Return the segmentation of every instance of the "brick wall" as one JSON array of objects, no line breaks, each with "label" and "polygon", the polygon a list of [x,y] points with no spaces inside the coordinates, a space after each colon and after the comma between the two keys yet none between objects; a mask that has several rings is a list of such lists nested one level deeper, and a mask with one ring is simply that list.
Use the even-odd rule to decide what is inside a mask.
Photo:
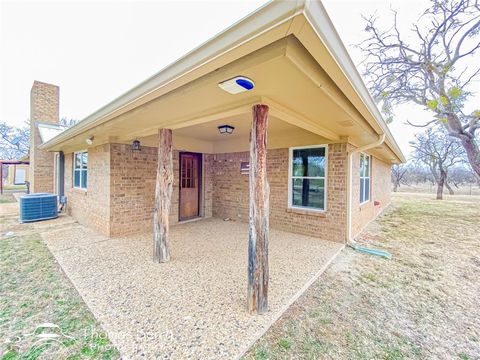
[{"label": "brick wall", "polygon": [[[70,214],[83,223],[111,236],[117,236],[152,231],[153,212],[157,162],[157,148],[145,147],[139,152],[132,152],[130,145],[120,144],[108,144],[89,149],[88,176],[88,191],[72,188],[72,166],[73,154],[65,154],[65,190],[69,200],[68,210]],[[267,161],[268,178],[270,185],[270,223],[272,227],[290,232],[309,235],[338,242],[344,242],[346,222],[346,195],[347,143],[328,145],[327,194],[327,208],[324,214],[288,208],[288,149],[268,150]],[[205,154],[203,160],[203,171],[204,177],[201,212],[206,217],[213,216],[248,222],[248,175],[240,175],[240,162],[249,160],[248,152],[226,154]],[[359,155],[355,154],[353,162],[353,234],[356,234],[384,208],[390,203],[390,166],[374,158],[372,164],[372,202],[359,206]],[[170,220],[173,225],[178,222],[179,190],[178,184],[179,164],[179,152],[175,150],[173,155],[174,161],[174,184]],[[373,200],[379,200],[382,204],[376,208],[373,204]]]},{"label": "brick wall", "polygon": [[[152,231],[157,161],[157,148],[144,146],[140,152],[133,152],[130,145],[122,144],[109,144],[88,149],[88,190],[84,190],[73,188],[73,154],[65,154],[65,192],[68,198],[68,213],[80,222],[110,236],[118,236]],[[204,180],[201,209],[202,213],[205,217],[212,217],[212,155],[205,155],[203,164]],[[170,224],[178,223],[179,199],[178,177],[179,171],[179,153],[176,149],[173,153],[174,175],[174,182],[170,218]]]},{"label": "brick wall", "polygon": [[31,89],[30,104],[30,129],[31,133],[30,140],[30,188],[32,192],[54,192],[54,154],[37,148],[42,142],[36,123],[38,122],[58,124],[59,120],[59,87],[54,85],[44,83],[35,81]]},{"label": "brick wall", "polygon": [[88,179],[87,190],[78,189],[73,187],[73,153],[65,154],[65,194],[68,200],[67,207],[67,212],[81,223],[93,228],[106,235],[110,235],[110,145],[106,144],[88,149]]},{"label": "brick wall", "polygon": [[55,85],[45,83],[37,81],[34,81],[31,91],[30,100],[30,109],[31,113],[30,118],[31,121],[38,121],[48,123],[58,124],[59,120],[59,87]]},{"label": "brick wall", "polygon": [[213,216],[213,187],[214,167],[213,169],[214,156],[210,154],[204,154],[203,159],[203,184],[204,182],[203,189],[203,197],[202,201],[203,205],[203,216],[207,218]]},{"label": "brick wall", "polygon": [[[151,231],[153,215],[157,162],[157,148],[149,147],[142,147],[141,151],[133,151],[130,145],[120,144],[111,144],[111,176],[110,180],[111,194],[111,211],[110,216],[112,236]],[[176,198],[173,194],[171,198]],[[173,209],[176,206],[172,204]]]},{"label": "brick wall", "polygon": [[[380,212],[390,205],[391,199],[391,165],[388,164],[372,156],[371,175],[371,192],[370,201],[360,205],[360,154],[355,154],[353,158],[352,171],[353,176],[352,179],[353,186],[352,193],[352,235],[355,236],[361,232],[369,222],[376,218]],[[373,205],[376,200],[381,203],[377,206]]]},{"label": "brick wall", "polygon": [[[112,236],[131,234],[152,231],[157,164],[157,148],[144,146],[140,152],[133,152],[130,145],[120,144],[112,144],[111,150],[111,178],[110,182],[111,210],[110,216]],[[202,200],[200,206],[200,210],[204,217],[212,217],[212,179],[211,155],[204,155],[203,170],[204,175]],[[173,162],[174,180],[171,204],[170,219],[170,224],[178,223],[179,213],[179,151],[173,150]]]},{"label": "brick wall", "polygon": [[[328,146],[327,208],[325,213],[317,213],[300,210],[288,209],[288,165],[289,158],[288,149],[277,149],[268,151],[267,160],[267,174],[270,185],[270,225],[275,228],[295,233],[304,234],[344,243],[345,235],[346,211],[346,163],[347,159],[346,144],[334,144]],[[240,162],[249,160],[248,152],[215,155],[213,185],[213,216],[248,221],[248,175],[240,175]]]},{"label": "brick wall", "polygon": [[88,181],[87,190],[73,188],[73,154],[65,154],[65,193],[68,198],[68,213],[80,222],[110,236],[124,235],[143,232],[150,230],[152,226],[157,158],[157,148],[142,147],[141,152],[133,152],[128,144],[107,144],[101,146],[88,149]]}]

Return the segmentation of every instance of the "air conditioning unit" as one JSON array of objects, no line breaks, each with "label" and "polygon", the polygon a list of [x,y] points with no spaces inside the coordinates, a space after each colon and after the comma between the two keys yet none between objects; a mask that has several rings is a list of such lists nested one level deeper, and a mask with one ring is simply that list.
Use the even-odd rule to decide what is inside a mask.
[{"label": "air conditioning unit", "polygon": [[33,194],[24,195],[20,197],[20,221],[21,223],[38,221],[56,218],[58,217],[57,196],[53,194],[47,193],[35,193]]}]

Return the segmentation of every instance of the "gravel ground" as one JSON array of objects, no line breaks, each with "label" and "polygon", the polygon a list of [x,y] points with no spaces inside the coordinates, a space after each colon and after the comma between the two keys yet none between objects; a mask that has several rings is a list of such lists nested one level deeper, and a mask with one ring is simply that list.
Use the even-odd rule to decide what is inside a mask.
[{"label": "gravel ground", "polygon": [[350,249],[338,256],[332,265],[256,344],[244,358],[253,359],[480,359],[480,197],[454,196],[440,202],[433,199],[433,195],[411,194],[394,195],[393,206],[364,232],[359,241],[370,246],[390,251],[393,255],[393,261],[357,253]]},{"label": "gravel ground", "polygon": [[43,232],[42,236],[55,257],[124,358],[134,359],[230,359],[240,356],[285,310],[288,305],[304,290],[304,286],[315,279],[331,259],[342,249],[343,245],[314,238],[279,231],[271,230],[269,254],[270,262],[270,273],[269,312],[261,316],[246,314],[247,224],[217,219],[207,219],[171,227],[172,261],[166,264],[157,264],[152,261],[152,238],[150,234],[121,238],[107,238],[85,227],[75,224]]}]

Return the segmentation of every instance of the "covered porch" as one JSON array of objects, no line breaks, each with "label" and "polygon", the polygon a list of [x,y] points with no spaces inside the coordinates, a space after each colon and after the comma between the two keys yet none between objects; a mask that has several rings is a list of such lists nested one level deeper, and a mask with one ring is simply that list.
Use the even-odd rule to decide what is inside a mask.
[{"label": "covered porch", "polygon": [[[221,252],[214,246],[217,234],[207,232],[212,243],[203,245],[211,254],[195,251],[189,253],[189,261],[195,261],[198,255],[209,257],[234,256],[238,274],[235,282],[250,312],[266,313],[273,305],[267,303],[269,282],[279,281],[275,272],[269,273],[269,259],[274,262],[274,229],[305,230],[321,246],[327,246],[320,239],[334,239],[343,245],[347,229],[348,149],[376,143],[388,130],[368,93],[329,21],[321,2],[278,2],[270,3],[217,36],[102,108],[78,124],[43,145],[46,150],[74,153],[82,149],[88,153],[88,165],[77,171],[90,171],[86,195],[89,202],[82,211],[84,197],[76,205],[78,218],[82,218],[87,211],[95,211],[95,218],[86,220],[110,234],[118,229],[132,227],[138,218],[136,230],[154,228],[153,245],[150,237],[150,251],[142,256],[143,266],[170,277],[169,270],[182,264],[175,255],[182,241],[195,241],[195,236],[176,241],[172,225],[183,217],[177,212],[182,194],[177,189],[183,169],[175,168],[175,155],[184,152],[201,154],[203,161],[228,163],[230,156],[248,156],[248,185],[237,189],[247,195],[246,201],[229,204],[248,208],[248,212],[242,212],[244,221],[250,222],[235,239],[243,244],[238,252]],[[325,151],[316,157],[323,158],[326,174],[317,175],[317,189],[328,186],[323,198],[317,201],[316,211],[292,208],[289,151],[300,146],[324,147]],[[238,163],[237,173],[211,172],[217,187],[206,189],[205,168],[198,178],[203,184],[197,188],[204,193],[198,197],[203,213],[198,212],[198,217],[218,216],[222,220],[222,212],[215,213],[215,208],[208,213],[205,200],[208,194],[213,206],[221,203],[214,197],[225,190],[224,199],[229,197],[229,188],[218,182],[221,177],[230,179],[244,176]],[[288,248],[285,266],[280,271],[301,272],[308,258],[318,265],[319,259],[314,260],[315,251],[300,251],[300,245],[292,242]],[[396,146],[390,134],[385,141],[371,150],[371,154],[389,162],[396,161]],[[239,77],[249,79],[250,85],[240,92],[225,91],[225,83]],[[217,128],[221,124],[236,127],[232,135],[220,135]],[[299,251],[304,258],[294,266],[288,266],[289,258]],[[220,288],[232,280],[231,276],[217,279]],[[274,305],[284,295],[280,292],[269,296]],[[90,206],[100,197],[102,206]],[[70,194],[70,204],[76,196],[73,190]],[[288,234],[291,239],[297,240],[300,235]],[[187,211],[184,218],[196,217]],[[138,153],[133,152],[138,143],[141,148]],[[202,221],[187,226],[200,226]],[[218,303],[214,311],[222,311]],[[230,303],[230,297],[225,297],[225,303]],[[291,284],[296,280],[284,278]],[[149,263],[152,252],[154,261]]]},{"label": "covered porch", "polygon": [[[102,144],[108,144],[110,186],[109,191],[109,210],[110,232],[133,225],[137,216],[141,218],[144,229],[155,229],[149,246],[153,251],[153,264],[162,272],[179,264],[177,245],[171,226],[177,222],[196,217],[207,218],[207,176],[214,177],[211,195],[212,215],[221,219],[228,217],[248,223],[233,241],[243,243],[239,251],[221,253],[211,244],[202,245],[213,252],[204,257],[218,256],[235,257],[238,276],[226,275],[215,280],[222,287],[233,279],[243,302],[239,308],[243,312],[266,314],[272,306],[269,300],[275,303],[286,296],[281,293],[268,293],[276,274],[269,269],[273,256],[269,244],[276,241],[268,234],[275,229],[292,230],[292,234],[282,233],[292,242],[284,250],[287,255],[282,271],[296,273],[304,260],[293,266],[288,266],[288,256],[301,251],[294,241],[300,234],[309,235],[321,246],[326,244],[319,239],[333,240],[343,244],[345,239],[346,218],[345,214],[347,149],[348,143],[359,143],[376,139],[378,135],[367,126],[358,112],[295,36],[288,36],[252,52],[173,91],[146,102],[139,98],[137,107],[118,115],[115,119],[90,129],[87,138],[97,148],[88,151],[89,169],[101,169],[103,162],[93,164],[97,149],[103,150]],[[289,147],[323,146],[323,174],[319,174],[318,192],[323,193],[322,205],[313,211],[291,208]],[[183,153],[197,153],[202,161],[194,168],[197,175],[194,184],[198,191],[197,215],[188,212],[183,217],[182,208],[184,181],[191,179],[182,177],[189,172],[177,157]],[[239,76],[250,79],[255,86],[233,95],[218,85]],[[221,184],[222,179],[246,178],[241,201],[233,202],[228,184]],[[230,156],[245,156],[242,161],[249,166],[242,174],[242,165],[236,162],[236,172],[224,172],[219,166],[208,171],[205,160],[217,165],[230,162]],[[216,211],[222,203],[217,195],[222,192],[222,201],[230,201],[229,212],[234,206],[246,209],[238,214],[224,216],[225,211]],[[63,151],[74,151],[86,139],[75,137],[64,145]],[[138,194],[147,194],[151,201],[142,197],[136,212],[135,203],[125,196],[125,189],[131,189],[132,198],[139,199]],[[94,198],[96,175],[93,170],[89,179],[90,195]],[[219,125],[229,125],[235,129],[231,135],[220,134]],[[285,286],[295,286],[302,282],[287,277]],[[147,177],[140,175],[141,162],[149,168]],[[145,263],[151,262],[152,250],[141,258]],[[321,248],[318,260],[311,258],[312,264],[321,263]],[[193,262],[198,251],[189,252]],[[197,241],[194,236],[181,241]],[[128,162],[130,167],[117,173]],[[211,311],[221,312],[221,304],[215,303],[220,308]],[[222,240],[228,241],[228,230]],[[333,161],[326,161],[329,152]],[[311,256],[317,252],[305,250]],[[208,238],[216,239],[213,232]],[[141,144],[136,150],[133,144]]]},{"label": "covered porch", "polygon": [[[250,313],[265,314],[269,308],[268,302],[270,282],[269,255],[270,229],[270,187],[268,179],[267,139],[271,129],[274,129],[273,135],[283,137],[273,148],[288,149],[289,146],[308,145],[322,146],[322,150],[314,155],[303,155],[303,164],[298,164],[295,168],[301,171],[304,178],[300,180],[300,196],[306,199],[301,210],[311,210],[309,198],[313,197],[311,190],[319,193],[315,211],[325,212],[326,162],[328,146],[320,144],[325,140],[331,140],[288,123],[278,119],[270,125],[270,106],[264,103],[251,105],[251,121],[244,119],[243,109],[236,117],[232,116],[228,124],[216,125],[214,120],[178,128],[181,140],[182,132],[191,140],[182,145],[176,144],[179,150],[178,169],[175,175],[173,163],[173,131],[169,128],[161,128],[158,133],[158,151],[153,222],[153,261],[160,263],[169,263],[171,256],[171,246],[170,223],[172,199],[178,196],[178,222],[205,217],[205,192],[204,153],[190,153],[193,140],[211,144],[215,147],[224,142],[222,146],[227,148],[218,153],[212,148],[214,162],[220,157],[225,157],[225,161],[231,161],[230,153],[238,154],[245,144],[244,138],[248,138],[248,158],[241,162],[237,173],[224,173],[214,165],[208,171],[214,176],[227,178],[227,185],[230,178],[248,174],[248,187],[243,190],[249,195],[244,202],[238,202],[237,207],[248,206],[248,243],[246,251],[247,257],[247,308]],[[280,159],[280,166],[287,170],[281,173],[288,185],[284,199],[287,210],[293,208],[290,193],[295,193],[297,188],[290,179],[292,173],[291,154]],[[240,133],[234,139],[219,141],[212,131],[218,129],[221,136],[231,136],[237,126]],[[218,198],[224,201],[233,201],[226,188],[226,194]],[[173,195],[174,180],[177,173],[178,194]],[[213,193],[223,190],[213,182]],[[299,139],[292,136],[296,132],[300,134]],[[313,189],[313,181],[317,181],[317,187]],[[138,145],[140,141],[134,140],[134,146]],[[293,243],[290,251],[296,251]],[[220,120],[215,121],[222,121],[223,116],[217,115]],[[309,177],[317,172],[316,178]],[[212,202],[212,208],[216,205]]]},{"label": "covered porch", "polygon": [[172,248],[172,261],[160,265],[146,259],[151,258],[152,246],[151,233],[138,236],[109,238],[81,225],[76,224],[43,232],[43,237],[50,249],[89,307],[100,321],[114,344],[126,358],[217,359],[238,358],[287,308],[323,271],[342,248],[342,244],[272,229],[270,233],[269,259],[271,272],[269,311],[262,316],[249,315],[245,310],[245,291],[247,260],[247,224],[236,221],[226,221],[216,218],[212,218],[172,226],[170,230],[170,241]]}]

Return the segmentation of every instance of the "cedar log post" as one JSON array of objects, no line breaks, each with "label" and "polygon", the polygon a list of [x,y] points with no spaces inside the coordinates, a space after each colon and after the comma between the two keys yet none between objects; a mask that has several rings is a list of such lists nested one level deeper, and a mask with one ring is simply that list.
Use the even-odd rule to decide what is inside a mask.
[{"label": "cedar log post", "polygon": [[256,311],[259,315],[268,311],[268,288],[269,278],[268,255],[269,227],[269,185],[267,179],[267,139],[268,111],[269,109],[267,105],[255,105],[252,109],[253,116],[250,137],[250,160],[249,183],[249,231],[248,254],[248,285],[247,298],[248,310],[251,314]]},{"label": "cedar log post", "polygon": [[169,129],[159,129],[158,160],[155,196],[154,219],[154,261],[161,263],[170,261],[169,238],[169,217],[171,201],[171,197],[173,188],[173,170],[172,147],[172,131]]}]

